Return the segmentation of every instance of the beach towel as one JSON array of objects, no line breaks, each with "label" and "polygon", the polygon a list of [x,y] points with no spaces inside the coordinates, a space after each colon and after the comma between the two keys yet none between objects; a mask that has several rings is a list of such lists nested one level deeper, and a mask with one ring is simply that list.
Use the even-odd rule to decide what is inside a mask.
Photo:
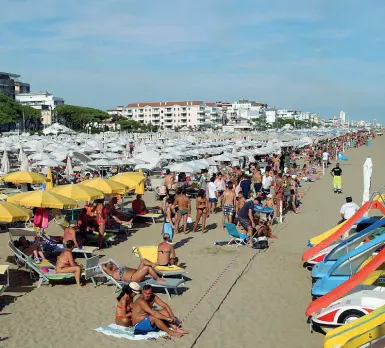
[{"label": "beach towel", "polygon": [[35,214],[34,219],[34,226],[37,227],[45,229],[48,227],[48,213],[46,209],[44,208],[38,208]]},{"label": "beach towel", "polygon": [[108,336],[111,336],[119,338],[124,338],[130,340],[155,340],[161,337],[167,336],[167,333],[162,331],[154,332],[150,332],[145,335],[134,335],[135,327],[125,327],[114,324],[103,326],[94,330],[101,333],[102,333]]}]

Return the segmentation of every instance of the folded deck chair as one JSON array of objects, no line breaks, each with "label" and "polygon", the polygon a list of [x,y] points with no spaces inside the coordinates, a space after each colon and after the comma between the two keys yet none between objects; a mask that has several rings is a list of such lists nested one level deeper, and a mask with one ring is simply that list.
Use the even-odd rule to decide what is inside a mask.
[{"label": "folded deck chair", "polygon": [[[133,252],[138,255],[141,260],[146,259],[153,263],[157,263],[158,251],[158,246],[138,246],[133,248]],[[184,275],[187,273],[185,269],[177,266],[157,266],[153,269],[163,278],[169,276],[180,276],[182,280]]]},{"label": "folded deck chair", "polygon": [[9,265],[0,265],[0,275],[1,277],[5,277],[5,282],[4,280],[3,284],[0,284],[0,294],[1,296],[4,292],[9,286]]},{"label": "folded deck chair", "polygon": [[154,225],[156,222],[156,220],[161,218],[165,215],[162,213],[153,213],[149,212],[149,213],[143,215],[135,214],[134,219],[138,218],[147,219],[151,219]]},{"label": "folded deck chair", "polygon": [[[235,224],[231,223],[225,223],[225,227],[227,231],[230,238],[230,240],[228,244],[229,245],[235,244],[236,247],[247,244],[249,240],[249,236],[238,231],[238,230]],[[257,241],[255,237],[256,233],[253,236],[253,242]]]},{"label": "folded deck chair", "polygon": [[[49,245],[49,250],[47,250],[48,252],[53,253],[60,253],[64,250],[64,246],[56,241],[50,238],[45,232],[41,231],[40,230],[39,235],[43,240],[45,244],[43,245]],[[80,249],[81,248],[75,248],[71,251],[74,253],[83,254],[86,258],[93,254],[99,248],[92,246],[84,246]]]},{"label": "folded deck chair", "polygon": [[[164,289],[170,300],[171,298],[170,294],[168,289],[173,289],[176,295],[178,294],[177,289],[179,285],[184,284],[184,279],[177,279],[171,278],[161,279],[165,282],[158,282],[152,278],[149,278],[139,283],[141,288],[145,285],[150,284],[154,288],[160,288]],[[101,266],[101,265],[105,264],[109,262],[113,262],[118,268],[119,266],[114,260],[110,259],[110,260],[103,262],[99,264],[101,272],[105,278],[115,286],[114,293],[122,289],[124,285],[129,285],[131,282],[125,282],[117,280],[112,277],[105,272]]]}]

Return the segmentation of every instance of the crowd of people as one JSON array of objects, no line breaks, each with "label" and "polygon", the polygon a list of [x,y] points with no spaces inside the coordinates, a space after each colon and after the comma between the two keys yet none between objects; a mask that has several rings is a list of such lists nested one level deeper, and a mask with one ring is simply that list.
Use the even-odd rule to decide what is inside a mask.
[{"label": "crowd of people", "polygon": [[[283,148],[282,153],[262,156],[251,156],[238,165],[226,163],[212,170],[203,169],[200,174],[173,173],[166,168],[162,185],[156,189],[157,195],[162,201],[161,208],[164,214],[164,222],[162,228],[162,240],[157,246],[157,259],[155,263],[143,258],[138,267],[117,266],[113,261],[101,265],[103,271],[109,276],[117,281],[131,283],[123,288],[117,299],[115,323],[122,326],[134,326],[136,334],[143,334],[157,330],[162,330],[171,336],[180,337],[189,332],[180,327],[180,323],[169,306],[154,294],[151,285],[144,286],[139,296],[140,284],[148,275],[158,282],[165,282],[154,269],[158,266],[177,266],[179,261],[174,247],[173,240],[176,234],[201,231],[206,234],[208,220],[212,215],[221,214],[220,228],[227,228],[228,224],[233,224],[248,237],[246,241],[251,248],[255,247],[255,237],[278,238],[272,233],[274,223],[282,221],[282,217],[290,211],[299,215],[302,195],[301,188],[302,182],[313,182],[320,178],[323,169],[328,167],[345,145],[360,146],[367,143],[369,139],[366,134],[346,135],[335,140],[311,145],[304,149]],[[109,201],[97,200],[81,209],[76,226],[68,225],[63,228],[63,237],[49,239],[64,244],[64,249],[57,258],[56,273],[73,273],[78,286],[82,288],[81,277],[81,266],[74,261],[72,250],[86,244],[89,229],[98,233],[97,246],[102,249],[105,232],[117,226],[130,228],[136,215],[145,215],[150,211],[141,195],[136,195],[130,210],[118,208],[119,196],[112,197]],[[37,262],[46,261],[44,247],[21,237],[14,245]],[[346,197],[346,203],[341,209],[341,222],[351,217],[358,208],[352,201],[352,197]],[[334,192],[342,192],[341,185],[342,170],[337,162],[330,173],[334,178]],[[91,176],[74,175],[74,181],[81,181]],[[152,309],[155,303],[160,310]],[[194,196],[196,205],[191,203]]]}]

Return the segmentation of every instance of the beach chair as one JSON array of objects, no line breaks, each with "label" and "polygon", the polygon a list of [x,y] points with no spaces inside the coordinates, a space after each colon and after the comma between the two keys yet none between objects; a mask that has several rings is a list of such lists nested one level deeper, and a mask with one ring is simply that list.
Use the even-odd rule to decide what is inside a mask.
[{"label": "beach chair", "polygon": [[[231,223],[225,223],[225,227],[230,238],[228,245],[234,245],[234,243],[236,247],[247,244],[249,240],[249,236],[238,231],[238,230],[235,224]],[[253,236],[253,242],[257,242],[257,240],[255,237],[257,233],[257,231]]]},{"label": "beach chair", "polygon": [[[178,279],[170,278],[164,279],[164,282],[160,283],[155,280],[151,278],[149,278],[139,283],[141,288],[146,285],[150,285],[154,288],[160,288],[164,290],[168,296],[169,300],[171,298],[169,290],[173,289],[175,294],[178,294],[178,286],[184,284],[184,279]],[[116,280],[105,272],[101,266],[109,262],[113,262],[118,268],[119,266],[114,260],[110,259],[110,260],[103,262],[99,264],[99,268],[101,272],[108,282],[111,282],[115,286],[114,293],[118,292],[122,289],[124,285],[129,285],[131,282],[125,282]]]},{"label": "beach chair", "polygon": [[[133,253],[138,256],[141,260],[146,259],[153,263],[157,263],[158,251],[158,246],[137,246],[133,248]],[[157,266],[153,269],[163,278],[171,276],[180,276],[183,280],[186,273],[187,273],[185,269],[174,265],[175,266]]]},{"label": "beach chair", "polygon": [[[13,241],[8,241],[8,246],[11,250],[13,254],[15,262],[16,265],[20,267],[23,266],[28,270],[30,274],[30,278],[34,280],[35,276],[31,268],[29,268],[26,259],[27,261],[27,255],[14,246]],[[54,265],[48,261],[43,261],[38,264],[37,263],[37,267],[42,268],[54,269],[56,265]]]},{"label": "beach chair", "polygon": [[149,213],[142,215],[136,214],[134,217],[134,219],[139,218],[144,219],[148,219],[152,220],[153,224],[156,224],[156,220],[157,220],[163,217],[165,215],[162,213],[155,213],[149,212]]},{"label": "beach chair", "polygon": [[9,265],[0,265],[0,277],[4,277],[5,279],[5,280],[4,284],[0,284],[0,294],[1,296],[8,287],[9,287]]},{"label": "beach chair", "polygon": [[48,269],[47,268],[48,272],[44,272],[32,259],[32,258],[27,256],[25,262],[26,260],[27,267],[35,272],[38,276],[39,277],[37,287],[39,287],[42,285],[48,285],[50,282],[55,281],[59,281],[61,280],[74,278],[74,274],[72,273],[56,273],[56,270],[51,268],[52,269]]}]

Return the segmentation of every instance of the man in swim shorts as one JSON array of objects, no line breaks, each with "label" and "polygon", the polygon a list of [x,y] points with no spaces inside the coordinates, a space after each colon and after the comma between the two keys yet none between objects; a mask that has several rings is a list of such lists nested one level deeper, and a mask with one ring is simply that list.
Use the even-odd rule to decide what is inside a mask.
[{"label": "man in swim shorts", "polygon": [[[178,327],[179,321],[173,313],[170,307],[157,296],[153,294],[153,290],[151,285],[145,285],[142,290],[142,293],[135,302],[132,311],[132,322],[135,328],[134,334],[140,334],[144,335],[150,332],[161,330],[167,333],[171,336],[177,337],[181,337],[189,332]],[[153,310],[153,305],[155,304],[163,309],[159,311]]]},{"label": "man in swim shorts", "polygon": [[233,221],[233,216],[235,212],[235,208],[236,198],[235,192],[233,188],[233,184],[230,180],[226,185],[226,189],[223,195],[222,204],[223,217],[222,218],[222,228],[224,228],[224,224],[226,220],[230,223],[234,222]]},{"label": "man in swim shorts", "polygon": [[174,206],[178,208],[176,218],[175,224],[175,228],[174,232],[175,234],[179,233],[179,225],[181,220],[183,219],[183,231],[186,235],[187,231],[187,221],[188,217],[191,217],[191,201],[189,197],[187,197],[185,188],[181,189],[182,188],[178,188],[176,197],[175,198]]}]

